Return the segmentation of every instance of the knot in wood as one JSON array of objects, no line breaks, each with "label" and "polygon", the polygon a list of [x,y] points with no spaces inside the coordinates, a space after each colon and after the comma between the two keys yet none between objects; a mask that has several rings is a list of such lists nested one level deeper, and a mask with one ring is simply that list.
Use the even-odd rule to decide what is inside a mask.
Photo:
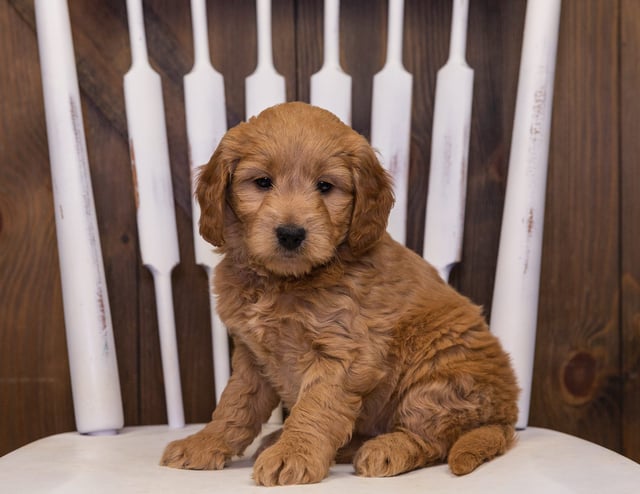
[{"label": "knot in wood", "polygon": [[570,404],[579,405],[589,402],[595,394],[597,377],[597,360],[590,352],[582,350],[572,354],[568,360],[564,363],[561,373],[561,381],[565,397]]}]

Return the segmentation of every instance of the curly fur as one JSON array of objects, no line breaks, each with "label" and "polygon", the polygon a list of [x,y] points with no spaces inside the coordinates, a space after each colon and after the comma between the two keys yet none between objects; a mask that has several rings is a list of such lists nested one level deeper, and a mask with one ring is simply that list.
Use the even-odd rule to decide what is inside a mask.
[{"label": "curly fur", "polygon": [[[228,131],[198,179],[197,195],[202,211],[199,230],[225,256],[217,268],[214,285],[220,315],[234,341],[233,373],[210,422],[200,433],[168,445],[161,464],[179,468],[219,469],[251,443],[280,400],[290,412],[281,432],[273,436],[254,462],[254,480],[261,486],[318,482],[326,476],[333,461],[352,461],[358,476],[390,476],[447,460],[454,474],[464,474],[507,450],[514,437],[518,389],[508,356],[489,331],[480,309],[447,285],[421,257],[391,239],[384,229],[393,200],[391,183],[366,140],[328,112],[302,103],[289,103],[274,107]],[[305,232],[300,243],[286,247],[277,234],[284,225]]]}]

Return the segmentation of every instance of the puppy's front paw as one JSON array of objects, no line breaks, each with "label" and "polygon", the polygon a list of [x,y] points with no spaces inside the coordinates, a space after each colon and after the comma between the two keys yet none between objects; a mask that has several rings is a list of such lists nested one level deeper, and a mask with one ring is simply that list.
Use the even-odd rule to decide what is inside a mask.
[{"label": "puppy's front paw", "polygon": [[253,478],[257,484],[267,486],[318,483],[327,475],[329,468],[328,462],[323,462],[318,452],[300,445],[293,445],[279,441],[274,445],[264,450],[257,459],[254,465]]},{"label": "puppy's front paw", "polygon": [[165,449],[160,464],[164,466],[175,468],[198,470],[218,470],[224,468],[226,462],[230,459],[231,455],[219,442],[209,434],[198,433],[183,439],[171,442]]}]

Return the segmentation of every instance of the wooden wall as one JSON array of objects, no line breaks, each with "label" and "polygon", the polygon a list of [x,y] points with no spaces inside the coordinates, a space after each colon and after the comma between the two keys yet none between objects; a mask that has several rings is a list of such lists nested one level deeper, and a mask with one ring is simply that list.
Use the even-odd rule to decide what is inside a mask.
[{"label": "wooden wall", "polygon": [[[576,434],[640,460],[640,124],[640,3],[635,0],[565,0],[561,21],[547,200],[546,226],[531,423]],[[44,435],[74,429],[55,235],[52,195],[33,8],[31,0],[0,1],[0,336],[0,455]],[[165,422],[152,278],[139,261],[122,83],[130,62],[125,1],[74,0],[70,7],[88,148],[117,348],[127,425]],[[509,151],[525,8],[525,0],[475,0],[471,2],[467,60],[475,72],[464,260],[453,272],[452,284],[489,310],[490,306]],[[213,404],[213,383],[205,273],[194,262],[182,79],[193,63],[188,1],[145,0],[149,53],[163,80],[181,256],[173,278],[186,417],[191,422],[208,420]],[[448,55],[450,0],[406,0],[405,66],[414,76],[409,235],[409,246],[421,253],[436,72]],[[386,6],[385,0],[343,0],[341,16],[342,65],[354,79],[353,127],[369,136],[372,75],[381,68],[385,57]],[[256,57],[255,8],[253,0],[208,1],[213,63],[225,76],[229,126],[240,122],[244,114],[244,78],[254,70]],[[322,0],[273,0],[275,64],[286,77],[288,99],[309,100],[309,76],[322,65]]]}]

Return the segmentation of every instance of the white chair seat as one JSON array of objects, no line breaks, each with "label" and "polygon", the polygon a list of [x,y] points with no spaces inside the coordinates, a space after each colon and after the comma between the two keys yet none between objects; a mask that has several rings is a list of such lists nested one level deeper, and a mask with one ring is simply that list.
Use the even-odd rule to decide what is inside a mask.
[{"label": "white chair seat", "polygon": [[257,443],[248,449],[246,457],[235,460],[223,471],[192,471],[171,469],[157,465],[164,447],[170,441],[194,433],[202,425],[190,425],[183,429],[171,429],[166,426],[150,426],[126,428],[117,436],[84,436],[77,433],[58,434],[32,443],[7,455],[0,459],[0,491],[7,493],[145,493],[210,492],[223,493],[270,493],[275,491],[329,493],[344,492],[373,494],[377,492],[416,493],[466,492],[499,494],[550,493],[640,493],[640,465],[605,448],[565,434],[540,428],[529,428],[520,432],[516,445],[505,455],[486,464],[467,476],[456,477],[443,465],[422,469],[391,479],[375,479],[356,477],[350,465],[334,465],[326,479],[319,484],[281,488],[258,487],[252,482],[251,456]]}]

